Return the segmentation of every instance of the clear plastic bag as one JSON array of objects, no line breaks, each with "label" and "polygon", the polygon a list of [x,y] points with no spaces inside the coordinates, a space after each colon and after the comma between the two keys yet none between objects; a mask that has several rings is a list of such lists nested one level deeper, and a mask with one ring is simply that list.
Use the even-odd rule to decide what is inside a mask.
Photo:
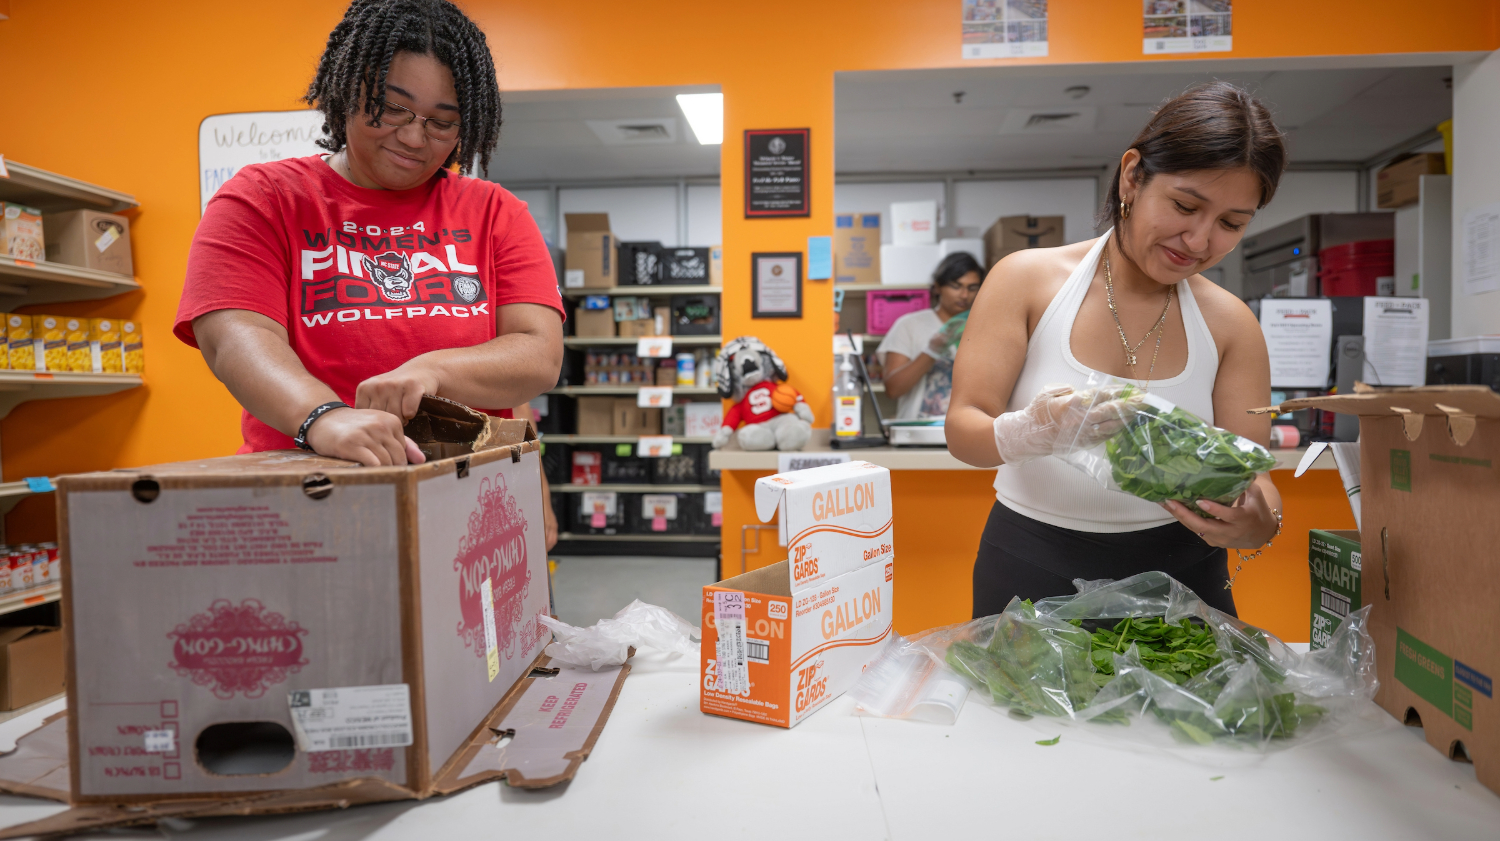
[{"label": "clear plastic bag", "polygon": [[[1014,599],[1002,614],[932,631],[902,642],[901,657],[926,656],[936,669],[961,677],[987,702],[1025,716],[1045,716],[1121,733],[1149,730],[1189,745],[1222,745],[1259,751],[1336,732],[1341,721],[1362,718],[1376,689],[1373,642],[1365,629],[1369,608],[1354,612],[1338,626],[1327,649],[1300,654],[1273,636],[1214,609],[1165,573],[1151,571],[1116,582],[1076,582],[1079,594],[1030,603]],[[851,692],[872,715],[888,714],[900,704],[865,704],[864,697],[898,698],[916,694],[934,677],[910,666],[901,671],[908,684],[872,667]]]},{"label": "clear plastic bag", "polygon": [[861,712],[880,717],[909,719],[950,725],[955,723],[969,692],[969,687],[946,669],[939,669],[937,661],[927,655],[925,648],[893,633],[879,657],[867,667],[860,681],[849,693],[858,704]]},{"label": "clear plastic bag", "polygon": [[699,652],[700,629],[665,608],[634,600],[612,618],[601,620],[589,628],[579,628],[545,615],[538,619],[554,632],[555,641],[547,646],[546,654],[554,661],[595,670],[624,663],[637,648],[649,647],[672,653],[696,656]]},{"label": "clear plastic bag", "polygon": [[1195,502],[1204,499],[1230,505],[1242,494],[1258,474],[1274,468],[1276,459],[1263,447],[1243,437],[1212,426],[1186,410],[1123,381],[1095,373],[1060,423],[1065,434],[1059,436],[1053,454],[1096,479],[1102,486],[1155,502],[1175,500],[1202,514]]}]

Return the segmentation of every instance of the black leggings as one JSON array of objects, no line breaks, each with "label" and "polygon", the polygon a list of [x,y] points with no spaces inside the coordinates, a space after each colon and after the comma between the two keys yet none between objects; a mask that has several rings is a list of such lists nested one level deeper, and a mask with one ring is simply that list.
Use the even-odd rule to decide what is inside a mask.
[{"label": "black leggings", "polygon": [[1231,591],[1224,588],[1228,579],[1227,550],[1209,546],[1184,525],[1176,522],[1140,531],[1109,533],[1082,532],[1049,525],[1015,512],[998,502],[993,507],[982,536],[973,572],[973,618],[1001,613],[1014,596],[1033,600],[1076,593],[1072,580],[1122,579],[1145,571],[1163,571],[1193,591],[1208,605],[1228,614],[1237,615]]}]

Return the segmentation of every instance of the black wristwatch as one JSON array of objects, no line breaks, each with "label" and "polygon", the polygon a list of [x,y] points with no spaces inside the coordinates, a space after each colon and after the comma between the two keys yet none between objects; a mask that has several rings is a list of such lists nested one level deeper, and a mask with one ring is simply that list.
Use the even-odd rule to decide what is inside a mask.
[{"label": "black wristwatch", "polygon": [[307,433],[314,422],[329,411],[340,408],[349,408],[348,404],[341,401],[334,401],[320,405],[312,410],[301,425],[296,436],[293,440],[298,448],[309,451],[314,450],[306,439]]}]

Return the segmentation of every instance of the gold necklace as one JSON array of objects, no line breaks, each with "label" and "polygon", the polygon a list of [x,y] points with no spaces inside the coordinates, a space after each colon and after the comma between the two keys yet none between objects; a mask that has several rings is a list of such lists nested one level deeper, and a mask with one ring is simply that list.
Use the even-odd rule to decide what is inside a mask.
[{"label": "gold necklace", "polygon": [[1133,379],[1139,379],[1135,376],[1138,351],[1150,338],[1154,332],[1157,336],[1152,358],[1145,381],[1147,389],[1155,366],[1164,334],[1164,325],[1171,307],[1175,286],[1168,288],[1166,303],[1160,316],[1155,324],[1135,347],[1131,347],[1119,317],[1113,291],[1111,267],[1106,244],[1103,256],[1107,302],[1115,322],[1129,368]]}]

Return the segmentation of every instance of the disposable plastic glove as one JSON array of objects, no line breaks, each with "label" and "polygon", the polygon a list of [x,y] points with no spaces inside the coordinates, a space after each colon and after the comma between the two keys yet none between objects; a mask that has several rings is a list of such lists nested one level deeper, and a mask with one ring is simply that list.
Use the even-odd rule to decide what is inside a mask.
[{"label": "disposable plastic glove", "polygon": [[1001,414],[994,420],[993,427],[998,452],[1005,463],[1017,465],[1068,450],[1091,448],[1118,433],[1132,416],[1137,398],[1120,398],[1105,390],[1075,391],[1070,385],[1045,387],[1024,409]]}]

